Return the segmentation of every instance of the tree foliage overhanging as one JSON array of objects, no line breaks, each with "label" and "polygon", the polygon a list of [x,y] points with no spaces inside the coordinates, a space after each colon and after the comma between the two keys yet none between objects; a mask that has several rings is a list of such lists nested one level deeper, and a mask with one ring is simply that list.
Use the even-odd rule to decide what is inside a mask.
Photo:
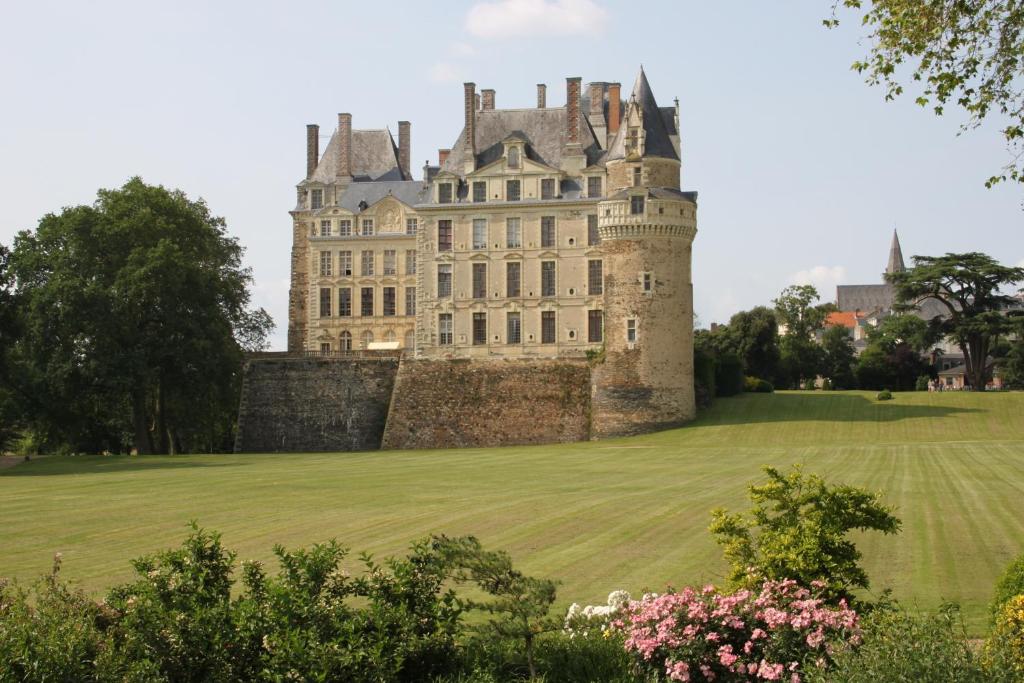
[{"label": "tree foliage overhanging", "polygon": [[273,322],[264,310],[250,307],[251,271],[242,265],[243,248],[203,201],[133,178],[120,189],[100,191],[94,205],[71,207],[43,217],[35,231],[23,231],[16,236],[7,271],[20,333],[5,352],[4,383],[15,395],[25,424],[48,443],[77,451],[118,451],[134,446],[140,453],[219,450],[230,447],[235,416],[243,351],[262,349]]},{"label": "tree foliage overhanging", "polygon": [[[1019,0],[834,0],[832,16],[823,22],[831,28],[839,24],[837,12],[839,6],[862,11],[862,24],[868,28],[871,48],[867,57],[852,64],[855,70],[866,75],[869,85],[882,85],[889,100],[904,93],[904,82],[909,80],[921,86],[915,101],[923,107],[931,107],[937,115],[942,115],[949,104],[959,106],[969,117],[963,128],[976,128],[993,113],[1001,117],[1000,128],[1010,153],[1010,162],[985,182],[989,186],[1007,180],[1024,183],[1024,3]],[[910,64],[910,73],[906,75],[905,64]]]}]

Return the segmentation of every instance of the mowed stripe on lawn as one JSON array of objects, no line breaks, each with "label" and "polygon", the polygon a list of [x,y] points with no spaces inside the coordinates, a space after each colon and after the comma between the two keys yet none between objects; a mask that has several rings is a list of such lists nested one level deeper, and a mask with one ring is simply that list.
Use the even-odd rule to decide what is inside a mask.
[{"label": "mowed stripe on lawn", "polygon": [[95,594],[130,576],[129,558],[180,543],[189,519],[220,532],[241,559],[272,559],[272,545],[300,546],[333,538],[352,548],[384,555],[402,552],[413,540],[430,533],[475,534],[489,546],[508,549],[526,571],[561,580],[560,603],[601,601],[613,589],[643,590],[706,581],[721,582],[726,568],[707,529],[711,508],[746,509],[745,487],[760,478],[765,463],[783,467],[798,462],[834,481],[867,486],[881,492],[905,523],[900,536],[856,535],[876,591],[890,586],[898,597],[926,609],[946,600],[960,601],[974,630],[981,630],[995,578],[1024,545],[1024,394],[908,393],[882,403],[866,392],[782,392],[720,400],[693,425],[652,435],[584,444],[437,451],[316,454],[45,458],[0,472],[0,574],[26,580],[47,570],[53,552],[63,552],[65,575]]}]

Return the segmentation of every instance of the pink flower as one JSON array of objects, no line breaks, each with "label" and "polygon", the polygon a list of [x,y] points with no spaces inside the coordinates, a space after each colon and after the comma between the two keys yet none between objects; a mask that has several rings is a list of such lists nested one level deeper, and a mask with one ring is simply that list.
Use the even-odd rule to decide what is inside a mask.
[{"label": "pink flower", "polygon": [[711,681],[715,680],[716,676],[709,666],[705,664],[701,664],[700,669],[702,674],[707,681]]},{"label": "pink flower", "polygon": [[717,652],[721,664],[726,667],[730,667],[739,659],[738,655],[732,654],[732,646],[727,644],[719,648]]},{"label": "pink flower", "polygon": [[685,661],[673,662],[670,660],[666,660],[666,675],[669,675],[670,680],[687,682],[690,681],[689,666]]},{"label": "pink flower", "polygon": [[762,659],[756,673],[758,677],[767,680],[780,680],[784,671],[784,667],[781,663],[773,664],[769,664],[766,660]]}]

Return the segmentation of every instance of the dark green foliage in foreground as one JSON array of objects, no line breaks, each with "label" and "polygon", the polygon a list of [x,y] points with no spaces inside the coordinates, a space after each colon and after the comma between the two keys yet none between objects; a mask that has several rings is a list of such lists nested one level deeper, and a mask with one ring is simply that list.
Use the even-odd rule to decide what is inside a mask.
[{"label": "dark green foliage in foreground", "polygon": [[1024,553],[1009,564],[995,586],[994,596],[991,606],[991,610],[993,621],[1009,600],[1018,595],[1024,595]]}]

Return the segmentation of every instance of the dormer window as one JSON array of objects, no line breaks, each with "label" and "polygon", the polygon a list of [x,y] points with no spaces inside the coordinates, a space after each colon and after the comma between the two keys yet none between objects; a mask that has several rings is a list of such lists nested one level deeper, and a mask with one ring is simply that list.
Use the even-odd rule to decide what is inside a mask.
[{"label": "dormer window", "polygon": [[516,169],[520,168],[520,149],[516,146],[508,147],[507,154],[507,164],[509,168]]},{"label": "dormer window", "polygon": [[627,154],[632,155],[641,155],[642,153],[640,146],[640,137],[639,128],[631,127],[628,131],[626,144],[627,150]]},{"label": "dormer window", "polygon": [[310,193],[310,209],[319,209],[323,207],[323,189],[313,189]]},{"label": "dormer window", "polygon": [[438,186],[438,202],[443,204],[452,203],[453,193],[452,183],[440,183]]}]

